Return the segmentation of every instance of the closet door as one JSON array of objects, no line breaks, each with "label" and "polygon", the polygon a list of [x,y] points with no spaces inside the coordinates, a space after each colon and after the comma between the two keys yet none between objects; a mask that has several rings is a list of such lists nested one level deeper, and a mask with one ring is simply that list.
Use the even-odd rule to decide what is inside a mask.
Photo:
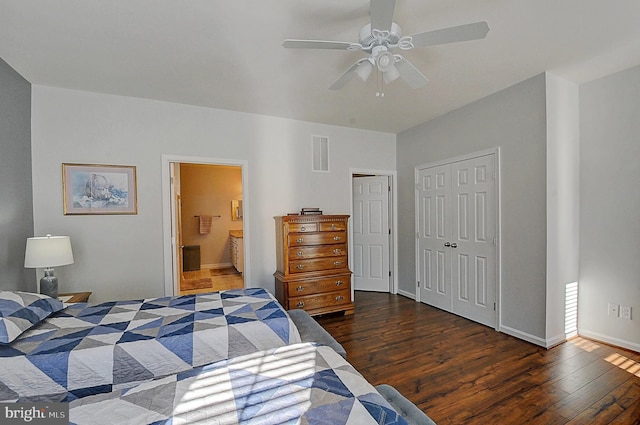
[{"label": "closet door", "polygon": [[431,167],[417,167],[416,172],[416,185],[417,271],[420,301],[495,328],[496,321],[495,306],[497,278],[497,255],[496,236],[497,212],[495,188],[495,154],[490,154]]},{"label": "closet door", "polygon": [[495,327],[496,322],[495,305],[496,269],[496,246],[495,242],[496,228],[494,158],[490,155],[450,164],[452,177],[451,194],[453,206],[451,247],[452,265],[452,312],[488,326]]},{"label": "closet door", "polygon": [[450,242],[451,226],[450,165],[429,168],[418,169],[417,173],[416,196],[416,204],[417,218],[416,222],[417,234],[417,256],[416,260],[418,272],[420,300],[431,305],[451,312],[452,301],[451,292],[451,261],[450,248],[446,246]]}]

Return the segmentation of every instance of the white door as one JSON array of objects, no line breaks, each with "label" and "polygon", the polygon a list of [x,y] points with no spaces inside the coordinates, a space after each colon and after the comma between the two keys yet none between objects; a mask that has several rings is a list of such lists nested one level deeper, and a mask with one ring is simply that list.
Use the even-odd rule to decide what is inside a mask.
[{"label": "white door", "polygon": [[495,307],[496,273],[496,216],[494,155],[489,155],[451,164],[452,180],[451,190],[453,205],[452,234],[450,251],[452,255],[452,312],[488,326],[495,327],[496,321]]},{"label": "white door", "polygon": [[492,327],[496,325],[495,298],[497,279],[497,256],[496,233],[497,213],[495,187],[495,155],[491,154],[438,166],[417,169],[416,201],[418,236],[417,246],[418,253],[417,264],[420,287],[420,300],[426,303]]},{"label": "white door", "polygon": [[369,176],[365,177],[353,177],[353,215],[352,219],[353,247],[352,265],[354,276],[354,286],[355,290],[390,292],[390,256],[389,193],[389,181],[387,176]]},{"label": "white door", "polygon": [[420,300],[426,303],[450,312],[452,304],[451,291],[451,262],[450,249],[445,245],[450,243],[451,212],[450,177],[449,166],[440,166],[418,170],[416,186],[417,190],[416,197],[418,251],[416,260],[418,267],[418,279],[420,283]]}]

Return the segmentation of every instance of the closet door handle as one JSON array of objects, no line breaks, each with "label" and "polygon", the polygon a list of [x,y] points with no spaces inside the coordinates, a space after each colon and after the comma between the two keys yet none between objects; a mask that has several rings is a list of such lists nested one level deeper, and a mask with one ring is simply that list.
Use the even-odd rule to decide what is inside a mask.
[{"label": "closet door handle", "polygon": [[457,243],[451,243],[451,247],[453,248],[457,248]]},{"label": "closet door handle", "polygon": [[451,243],[449,242],[445,242],[444,245],[446,247],[450,247],[451,245]]}]

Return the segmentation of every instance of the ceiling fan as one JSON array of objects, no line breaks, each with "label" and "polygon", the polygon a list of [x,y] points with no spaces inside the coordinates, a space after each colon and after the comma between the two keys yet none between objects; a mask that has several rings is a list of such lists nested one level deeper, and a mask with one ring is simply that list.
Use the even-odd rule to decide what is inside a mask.
[{"label": "ceiling fan", "polygon": [[331,85],[329,89],[336,90],[341,89],[356,75],[366,82],[375,67],[381,72],[384,83],[389,83],[400,77],[412,88],[419,88],[425,86],[429,80],[417,68],[401,55],[392,53],[395,49],[409,50],[415,47],[427,47],[455,42],[472,40],[485,38],[489,30],[488,24],[484,21],[425,32],[409,36],[402,36],[400,26],[393,21],[396,0],[370,0],[370,8],[371,22],[360,30],[358,43],[354,42],[288,39],[284,40],[283,44],[285,48],[323,49],[355,51],[362,51],[368,53],[368,57],[359,59]]}]

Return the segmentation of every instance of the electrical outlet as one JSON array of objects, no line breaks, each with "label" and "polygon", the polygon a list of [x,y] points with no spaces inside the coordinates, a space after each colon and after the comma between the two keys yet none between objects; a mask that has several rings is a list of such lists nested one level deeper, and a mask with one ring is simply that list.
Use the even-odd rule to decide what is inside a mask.
[{"label": "electrical outlet", "polygon": [[619,310],[620,316],[621,318],[631,320],[631,306],[625,306],[621,305]]},{"label": "electrical outlet", "polygon": [[611,303],[609,303],[608,306],[608,313],[610,316],[617,317],[619,316],[620,305]]}]

